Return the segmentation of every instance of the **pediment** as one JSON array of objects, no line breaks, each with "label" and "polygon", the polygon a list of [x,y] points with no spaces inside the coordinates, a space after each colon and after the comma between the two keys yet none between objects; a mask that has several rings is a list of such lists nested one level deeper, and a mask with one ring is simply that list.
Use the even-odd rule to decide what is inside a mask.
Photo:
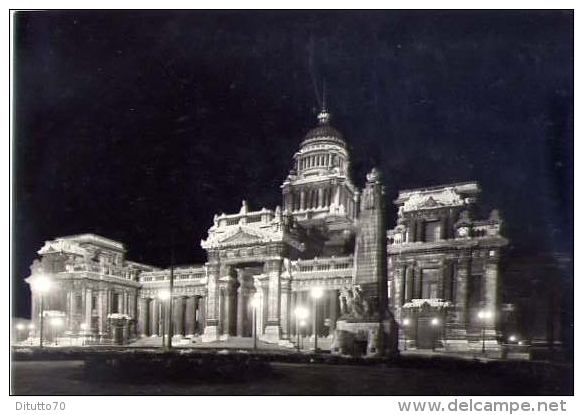
[{"label": "pediment", "polygon": [[429,196],[429,197],[420,203],[419,207],[432,207],[443,206],[443,203],[440,203],[435,200],[432,196]]},{"label": "pediment", "polygon": [[220,243],[225,244],[246,244],[259,242],[263,240],[260,236],[252,234],[241,229],[240,228],[237,232],[221,240]]}]

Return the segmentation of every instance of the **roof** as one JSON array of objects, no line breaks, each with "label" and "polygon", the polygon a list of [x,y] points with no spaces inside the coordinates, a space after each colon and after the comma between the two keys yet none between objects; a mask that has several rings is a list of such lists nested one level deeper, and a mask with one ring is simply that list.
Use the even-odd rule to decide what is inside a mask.
[{"label": "roof", "polygon": [[343,134],[338,130],[329,124],[329,113],[324,110],[318,115],[318,125],[307,132],[300,147],[317,142],[327,142],[339,145],[346,148],[346,143]]}]

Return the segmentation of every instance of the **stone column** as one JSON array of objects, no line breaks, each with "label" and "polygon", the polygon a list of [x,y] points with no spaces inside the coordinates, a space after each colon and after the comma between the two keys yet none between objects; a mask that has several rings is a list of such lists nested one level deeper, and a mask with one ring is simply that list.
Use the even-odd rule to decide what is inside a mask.
[{"label": "stone column", "polygon": [[306,208],[306,194],[305,190],[302,189],[300,192],[300,210],[305,210]]},{"label": "stone column", "polygon": [[268,288],[263,281],[261,282],[259,287],[260,293],[261,303],[257,311],[257,331],[258,335],[264,335],[267,324],[268,306],[269,306],[268,301]]},{"label": "stone column", "polygon": [[201,334],[206,328],[206,321],[207,297],[199,297],[198,300],[197,304],[198,308],[197,311],[198,319],[197,324],[197,328]]},{"label": "stone column", "polygon": [[71,306],[71,291],[67,289],[66,294],[66,306],[65,310],[66,314],[66,330],[70,332],[72,332],[72,320],[70,312]]},{"label": "stone column", "polygon": [[184,331],[184,324],[185,302],[185,298],[181,296],[177,296],[179,297],[174,298],[173,311],[173,335],[184,336],[185,332]]},{"label": "stone column", "polygon": [[226,331],[228,335],[233,336],[237,335],[237,293],[236,280],[232,279],[229,283],[226,290],[227,320],[227,329]]},{"label": "stone column", "polygon": [[[204,333],[202,337],[202,342],[209,342],[219,340],[219,289],[218,285],[219,271],[218,257],[216,261],[210,262],[206,264],[206,270],[208,278],[207,288],[206,307],[205,312],[206,312]],[[209,259],[213,259],[218,256],[218,252],[209,252]]]},{"label": "stone column", "polygon": [[301,302],[302,306],[308,311],[308,317],[305,321],[305,325],[303,331],[303,335],[308,336],[312,335],[313,319],[313,307],[310,300],[309,291],[301,291]]},{"label": "stone column", "polygon": [[297,292],[292,292],[291,295],[290,316],[290,335],[292,336],[296,336],[297,332],[295,311],[297,307]]},{"label": "stone column", "polygon": [[31,321],[34,327],[33,332],[35,334],[30,336],[37,337],[39,332],[39,322],[40,318],[39,317],[40,311],[38,294],[34,291],[31,290]]},{"label": "stone column", "polygon": [[456,305],[455,303],[456,311],[456,323],[465,329],[467,322],[467,317],[468,309],[467,311],[468,297],[468,279],[470,276],[470,261],[469,257],[463,257],[458,260],[458,266],[456,278]]},{"label": "stone column", "polygon": [[159,302],[161,301],[155,298],[152,298],[150,302],[150,317],[151,315],[150,324],[150,336],[158,335],[162,335],[159,331],[159,321],[160,317],[159,310]]},{"label": "stone column", "polygon": [[128,312],[127,314],[133,319],[137,318],[136,317],[135,310],[135,305],[134,296],[132,293],[128,293],[127,296],[127,304]]},{"label": "stone column", "polygon": [[338,290],[330,290],[329,300],[330,320],[330,334],[334,334],[336,328],[336,324],[338,317],[338,311],[339,306],[338,301]]},{"label": "stone column", "polygon": [[400,265],[395,268],[395,271],[393,277],[393,310],[397,321],[400,321],[401,308],[404,303],[405,275],[405,266]]},{"label": "stone column", "polygon": [[85,298],[86,296],[85,305],[85,316],[84,320],[87,326],[87,330],[92,331],[93,328],[91,323],[92,321],[91,317],[92,315],[92,290],[88,287],[85,292]]},{"label": "stone column", "polygon": [[281,339],[280,312],[280,300],[281,286],[280,277],[282,261],[278,259],[279,260],[270,260],[264,263],[264,273],[268,276],[267,299],[267,319],[265,331],[265,336],[271,340],[275,341]]},{"label": "stone column", "polygon": [[246,309],[246,304],[247,290],[244,284],[244,279],[242,273],[239,273],[238,280],[239,285],[237,291],[237,328],[236,332],[237,336],[244,336],[245,331]]},{"label": "stone column", "polygon": [[190,296],[186,298],[185,309],[185,332],[186,336],[191,336],[195,334],[196,326],[196,304],[197,296]]},{"label": "stone column", "polygon": [[123,306],[123,293],[119,292],[117,294],[117,307],[118,313],[124,313]]},{"label": "stone column", "polygon": [[281,333],[283,339],[289,339],[290,331],[290,311],[291,281],[287,278],[281,280],[281,288],[280,311]]},{"label": "stone column", "polygon": [[483,298],[484,308],[492,312],[494,317],[486,323],[486,328],[491,329],[495,328],[498,315],[498,264],[496,259],[489,259],[486,263],[486,268],[482,279],[483,281]]},{"label": "stone column", "polygon": [[324,205],[324,199],[323,192],[323,188],[318,188],[318,207],[323,207]]},{"label": "stone column", "polygon": [[138,302],[138,333],[140,337],[148,336],[149,332],[149,321],[148,317],[149,305],[149,298],[140,298]]},{"label": "stone column", "polygon": [[404,301],[406,302],[410,302],[413,297],[414,285],[414,279],[413,268],[410,264],[405,267],[405,285]]},{"label": "stone column", "polygon": [[108,308],[109,290],[105,288],[100,288],[98,296],[98,311],[99,329],[99,333],[100,337],[107,336],[107,322]]},{"label": "stone column", "polygon": [[219,335],[221,335],[225,334],[226,320],[226,316],[225,309],[226,311],[225,300],[225,288],[223,287],[219,287],[218,292],[219,290],[219,302],[218,306],[219,310],[219,316],[218,329]]},{"label": "stone column", "polygon": [[71,286],[67,292],[67,330],[72,333],[76,331],[75,318],[75,295],[74,290]]}]

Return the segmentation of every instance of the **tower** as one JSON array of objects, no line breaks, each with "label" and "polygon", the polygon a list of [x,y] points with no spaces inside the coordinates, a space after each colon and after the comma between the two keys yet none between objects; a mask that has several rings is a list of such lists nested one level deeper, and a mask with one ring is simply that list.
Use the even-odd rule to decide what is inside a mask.
[{"label": "tower", "polygon": [[322,255],[341,255],[351,251],[354,237],[353,226],[358,210],[360,194],[352,182],[349,171],[350,161],[346,142],[342,134],[330,124],[330,114],[323,108],[318,117],[318,125],[307,133],[293,157],[293,167],[282,185],[283,209],[284,214],[292,215],[298,223],[305,227],[318,226],[326,229],[326,240]]}]

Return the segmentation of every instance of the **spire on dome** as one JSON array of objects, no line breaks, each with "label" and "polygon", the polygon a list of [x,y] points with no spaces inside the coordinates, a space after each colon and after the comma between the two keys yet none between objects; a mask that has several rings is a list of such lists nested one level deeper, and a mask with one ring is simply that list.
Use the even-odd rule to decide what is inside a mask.
[{"label": "spire on dome", "polygon": [[320,124],[328,124],[330,118],[330,114],[323,108],[320,112],[317,117]]},{"label": "spire on dome", "polygon": [[326,107],[326,80],[324,77],[323,81],[322,102],[322,107],[320,112],[317,117],[320,124],[328,124],[330,117],[330,115]]}]

